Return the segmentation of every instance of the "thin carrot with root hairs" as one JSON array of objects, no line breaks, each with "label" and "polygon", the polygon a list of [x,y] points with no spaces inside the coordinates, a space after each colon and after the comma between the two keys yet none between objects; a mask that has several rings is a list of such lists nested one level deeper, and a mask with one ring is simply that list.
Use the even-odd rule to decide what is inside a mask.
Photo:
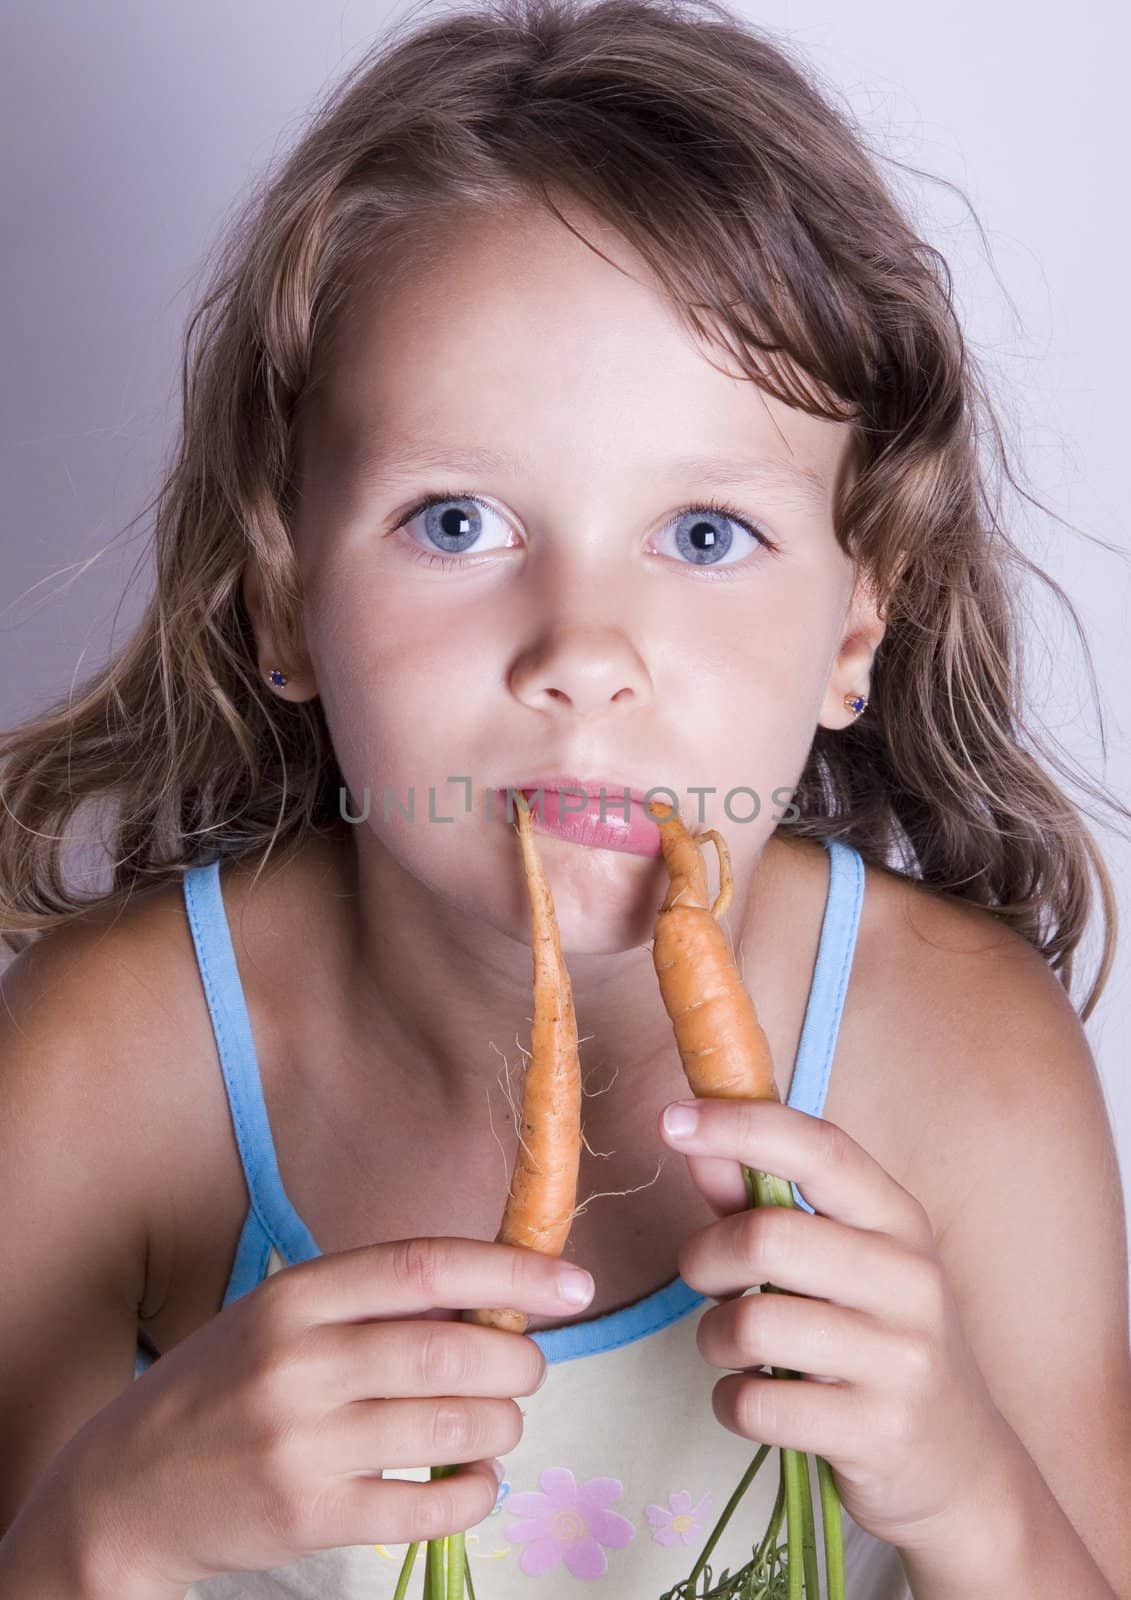
[{"label": "thin carrot with root hairs", "polygon": [[[668,891],[655,919],[653,962],[687,1081],[696,1097],[779,1099],[768,1042],[737,968],[721,920],[733,900],[733,875],[727,843],[715,829],[692,836],[672,805],[653,799],[646,808],[660,830],[662,855],[669,875]],[[753,1593],[800,1600],[819,1600],[820,1588],[807,1454],[781,1448],[779,1493],[770,1524],[750,1562],[713,1588],[707,1560],[742,1495],[769,1451],[763,1444],[731,1498],[687,1578],[660,1600],[693,1600],[701,1573],[712,1600],[740,1600]],[[829,1600],[845,1600],[841,1505],[831,1467],[816,1457]],[[742,1166],[749,1205],[796,1206],[790,1182]],[[716,845],[721,888],[710,903],[706,867],[701,847],[708,840]],[[784,1510],[787,1542],[784,1558],[777,1545],[777,1529]],[[800,1373],[771,1367],[774,1378],[800,1380]],[[761,1292],[787,1293],[767,1283]]]},{"label": "thin carrot with root hairs", "polygon": [[[564,1248],[575,1212],[582,1140],[581,1129],[582,1087],[578,1037],[571,985],[562,950],[552,897],[536,847],[530,809],[517,795],[517,823],[532,914],[534,1012],[530,1053],[523,1076],[520,1141],[505,1208],[495,1242],[526,1247],[557,1257]],[[463,1313],[466,1321],[524,1333],[528,1319],[524,1312],[506,1309],[471,1309]]]},{"label": "thin carrot with root hairs", "polygon": [[[531,1045],[524,1073],[518,1153],[496,1242],[521,1246],[558,1257],[564,1248],[575,1212],[581,1149],[582,1086],[578,1039],[571,984],[562,952],[553,900],[535,844],[531,811],[522,795],[517,793],[517,827],[532,914],[534,1012]],[[476,1600],[462,1532],[429,1541],[426,1547],[425,1600]],[[468,1308],[462,1312],[463,1321],[524,1334],[528,1315],[518,1309]],[[419,1544],[411,1543],[402,1567],[394,1600],[403,1600]],[[454,1466],[432,1466],[432,1479],[451,1475]]]}]

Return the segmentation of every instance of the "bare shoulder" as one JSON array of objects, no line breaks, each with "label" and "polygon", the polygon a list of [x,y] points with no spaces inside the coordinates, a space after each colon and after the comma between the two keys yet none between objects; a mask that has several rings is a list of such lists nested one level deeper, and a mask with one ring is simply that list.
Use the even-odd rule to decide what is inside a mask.
[{"label": "bare shoulder", "polygon": [[202,996],[179,880],[135,893],[123,907],[94,906],[22,951],[0,977],[0,1029],[20,1045],[4,1057],[33,1064],[36,1080],[27,1099],[43,1129],[68,1130],[69,1138],[43,1140],[43,1163],[75,1161],[74,1140],[106,1152],[103,1179],[91,1204],[106,1215],[134,1217],[131,1250],[139,1320],[145,1322],[164,1302],[174,1261],[179,1274],[202,1271],[195,1243],[211,1227],[222,1242],[238,1213],[243,1183],[227,1124],[226,1102],[215,1068],[207,1009]]},{"label": "bare shoulder", "polygon": [[90,1072],[120,1096],[156,1076],[155,1068],[183,1028],[191,994],[184,961],[189,939],[182,908],[180,882],[136,892],[123,907],[98,903],[22,951],[4,971],[1,986],[8,1026],[33,1030],[42,1042],[78,1038],[86,1045]]},{"label": "bare shoulder", "polygon": [[121,1097],[142,1054],[138,1040],[149,1037],[158,1017],[170,1017],[177,1000],[165,981],[176,964],[170,944],[176,941],[175,920],[171,913],[171,889],[138,893],[125,907],[97,904],[40,938],[10,961],[0,976],[0,1023],[11,1037],[33,1041],[47,1076],[55,1059],[55,1046],[68,1059],[71,1073],[81,1061],[89,1090]]},{"label": "bare shoulder", "polygon": [[1128,1272],[1124,1190],[1104,1088],[1077,1010],[1056,974],[1028,941],[984,910],[877,874],[872,910],[879,915],[864,951],[876,1004],[890,1020],[891,1046],[881,1059],[908,1145],[901,1172],[888,1168],[923,1203],[932,1221],[941,1264],[971,1350],[995,1403],[1105,1575],[1120,1594],[1131,1593],[1131,1539],[1125,1514],[1131,1457],[1131,1364],[1128,1360]]},{"label": "bare shoulder", "polygon": [[150,1244],[151,1189],[159,1165],[143,1132],[148,1126],[139,1089],[138,1056],[127,1041],[152,1004],[125,975],[141,967],[130,955],[136,942],[136,917],[118,919],[100,907],[47,934],[9,961],[0,977],[0,1087],[15,1190],[6,1197],[11,1222],[21,1215],[20,1245],[34,1253],[46,1283],[69,1271],[77,1295],[85,1273],[98,1278],[97,1292],[136,1312],[145,1297]]},{"label": "bare shoulder", "polygon": [[924,1204],[940,1236],[968,1194],[966,1159],[978,1153],[992,1164],[994,1142],[1008,1138],[1022,1109],[1050,1091],[1055,1082],[1102,1105],[1102,1093],[1084,1031],[1070,997],[1043,957],[1027,940],[988,910],[869,864],[843,1031],[845,1071],[833,1075],[826,1114],[858,1139]]}]

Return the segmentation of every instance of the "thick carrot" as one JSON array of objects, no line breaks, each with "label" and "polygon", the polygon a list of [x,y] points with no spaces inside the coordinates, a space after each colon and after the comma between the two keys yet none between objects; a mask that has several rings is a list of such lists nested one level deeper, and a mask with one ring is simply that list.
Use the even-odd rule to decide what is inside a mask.
[{"label": "thick carrot", "polygon": [[[779,1099],[768,1042],[736,966],[720,920],[733,899],[733,879],[728,846],[714,829],[692,837],[671,805],[653,799],[647,809],[659,828],[670,887],[656,919],[653,949],[654,966],[688,1083],[697,1097]],[[781,1448],[779,1502],[785,1510],[788,1545],[788,1573],[767,1574],[762,1562],[767,1545],[776,1546],[777,1510],[754,1562],[711,1590],[721,1600],[736,1600],[751,1593],[750,1582],[759,1581],[758,1593],[770,1593],[761,1580],[778,1577],[772,1592],[796,1600],[819,1600],[819,1579],[807,1457],[803,1451]],[[845,1600],[843,1545],[839,1497],[829,1464],[817,1457],[829,1600]],[[670,1595],[692,1600],[708,1557],[767,1451],[763,1445],[716,1525],[689,1576]],[[750,1205],[796,1206],[788,1180],[741,1165]],[[710,907],[702,841],[712,840],[719,857],[720,892]],[[799,1373],[772,1366],[773,1377],[797,1380]],[[767,1282],[761,1292],[787,1293]]]},{"label": "thick carrot", "polygon": [[[684,1071],[695,1096],[781,1099],[774,1081],[770,1050],[750,996],[745,989],[720,922],[733,898],[733,879],[727,842],[714,829],[693,837],[675,810],[664,802],[653,799],[647,809],[660,828],[662,849],[670,880],[668,892],[656,918],[652,956],[664,1005],[672,1022]],[[707,874],[700,845],[708,839],[715,844],[720,866],[720,893],[708,908]]]},{"label": "thick carrot", "polygon": [[[566,1242],[575,1210],[581,1147],[581,1077],[577,1030],[570,980],[562,953],[553,902],[536,847],[531,813],[521,795],[517,795],[517,824],[532,912],[534,1008],[530,1057],[524,1072],[519,1147],[505,1209],[495,1242],[517,1245],[559,1256]],[[472,1309],[463,1312],[465,1321],[524,1333],[528,1315],[516,1309]]]}]

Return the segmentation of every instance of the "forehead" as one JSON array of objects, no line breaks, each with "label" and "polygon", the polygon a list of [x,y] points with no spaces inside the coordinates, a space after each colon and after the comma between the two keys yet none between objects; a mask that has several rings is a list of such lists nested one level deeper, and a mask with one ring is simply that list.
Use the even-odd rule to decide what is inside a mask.
[{"label": "forehead", "polygon": [[587,213],[567,212],[569,227],[544,207],[534,204],[462,211],[418,232],[390,265],[369,262],[351,280],[323,358],[308,414],[322,456],[332,451],[336,469],[375,476],[440,455],[454,469],[451,450],[458,445],[469,469],[518,471],[555,452],[570,451],[579,463],[616,453],[623,460],[653,467],[660,459],[710,478],[714,462],[756,459],[790,470],[799,482],[832,484],[846,451],[851,428],[785,405],[753,383],[722,350],[695,339],[639,254],[611,227]]}]

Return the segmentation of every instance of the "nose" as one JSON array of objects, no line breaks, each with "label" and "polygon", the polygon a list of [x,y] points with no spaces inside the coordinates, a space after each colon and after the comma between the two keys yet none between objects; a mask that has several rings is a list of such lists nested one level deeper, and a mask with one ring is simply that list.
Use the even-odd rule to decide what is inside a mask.
[{"label": "nose", "polygon": [[621,630],[601,627],[578,627],[555,631],[529,647],[514,663],[510,676],[510,689],[523,704],[540,711],[570,711],[579,716],[593,717],[613,706],[637,709],[648,700],[651,690],[649,675],[640,656]]}]

